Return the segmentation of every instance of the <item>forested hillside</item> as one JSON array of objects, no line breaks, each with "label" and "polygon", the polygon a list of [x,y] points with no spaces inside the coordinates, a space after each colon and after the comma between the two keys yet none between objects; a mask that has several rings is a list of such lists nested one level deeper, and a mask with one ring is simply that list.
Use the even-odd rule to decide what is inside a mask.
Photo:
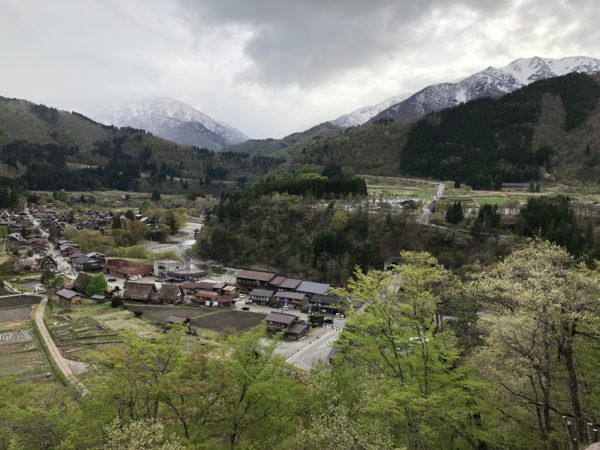
[{"label": "forested hillside", "polygon": [[260,140],[254,139],[228,147],[227,150],[235,152],[246,153],[253,155],[261,155],[289,159],[298,156],[306,148],[322,140],[340,133],[341,129],[328,121],[302,132],[294,133],[281,139],[264,139]]},{"label": "forested hillside", "polygon": [[0,175],[14,180],[25,188],[48,190],[85,190],[100,189],[145,190],[159,189],[166,192],[189,191],[200,193],[218,191],[228,183],[239,182],[243,183],[267,172],[281,162],[267,157],[232,153],[215,153],[209,150],[177,145],[154,136],[144,131],[128,128],[118,128],[99,124],[80,114],[67,112],[21,100],[0,97]]},{"label": "forested hillside", "polygon": [[541,81],[498,99],[480,99],[430,115],[413,122],[395,123],[386,121],[347,130],[338,136],[318,142],[304,152],[298,161],[325,164],[336,162],[359,172],[390,175],[404,174],[454,180],[470,184],[476,188],[488,188],[506,182],[523,182],[543,178],[548,175],[564,181],[595,179],[599,173],[600,147],[597,143],[600,135],[600,113],[598,106],[600,91],[599,79],[583,74],[571,74],[561,77]]}]

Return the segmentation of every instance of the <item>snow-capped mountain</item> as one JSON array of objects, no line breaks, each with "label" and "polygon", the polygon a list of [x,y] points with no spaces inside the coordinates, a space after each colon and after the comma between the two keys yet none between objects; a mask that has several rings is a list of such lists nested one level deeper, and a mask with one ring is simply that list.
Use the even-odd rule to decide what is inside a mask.
[{"label": "snow-capped mountain", "polygon": [[475,99],[483,97],[497,97],[516,90],[536,81],[563,75],[574,72],[593,73],[600,72],[600,60],[581,56],[558,59],[543,58],[537,57],[515,60],[505,67],[499,69],[490,67],[455,83],[446,83],[431,85],[404,100],[389,107],[371,118],[369,122],[373,122],[384,119],[399,121],[451,107]]},{"label": "snow-capped mountain", "polygon": [[330,122],[337,126],[343,128],[365,124],[370,119],[384,110],[395,104],[396,104],[407,98],[410,94],[403,94],[391,97],[379,103],[359,108],[352,112],[341,116]]},{"label": "snow-capped mountain", "polygon": [[231,126],[218,122],[201,112],[188,105],[177,100],[161,97],[150,97],[124,103],[121,107],[98,116],[96,120],[107,125],[112,125],[120,127],[126,126],[145,130],[157,136],[185,145],[191,145],[212,150],[219,150],[227,146],[243,142],[249,139],[246,135]]}]

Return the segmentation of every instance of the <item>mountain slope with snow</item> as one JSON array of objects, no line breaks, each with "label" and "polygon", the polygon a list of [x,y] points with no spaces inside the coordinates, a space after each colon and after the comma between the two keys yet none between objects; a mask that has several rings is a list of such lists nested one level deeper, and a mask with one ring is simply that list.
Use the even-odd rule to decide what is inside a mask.
[{"label": "mountain slope with snow", "polygon": [[590,74],[600,72],[600,60],[581,56],[558,59],[542,58],[536,57],[516,60],[501,69],[490,67],[455,83],[445,83],[428,86],[405,100],[395,104],[369,119],[371,123],[381,120],[390,120],[399,121],[455,106],[468,101],[483,97],[497,97],[514,91],[528,85],[533,82],[563,75],[574,72],[578,72]]},{"label": "mountain slope with snow", "polygon": [[343,115],[330,122],[339,127],[344,128],[361,125],[365,123],[370,119],[391,106],[400,102],[407,98],[410,94],[403,94],[391,97],[379,103],[359,108],[348,114]]},{"label": "mountain slope with snow", "polygon": [[122,127],[126,126],[145,130],[162,138],[184,145],[191,145],[212,150],[219,150],[227,146],[240,143],[249,139],[246,135],[231,126],[218,122],[205,114],[182,102],[173,99],[161,97],[150,97],[128,102],[116,109],[95,117],[98,121],[104,124]]}]

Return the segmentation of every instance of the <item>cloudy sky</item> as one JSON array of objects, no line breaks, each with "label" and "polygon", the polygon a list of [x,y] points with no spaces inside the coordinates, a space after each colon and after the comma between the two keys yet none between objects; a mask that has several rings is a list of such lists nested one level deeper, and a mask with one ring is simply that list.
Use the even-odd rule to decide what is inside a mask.
[{"label": "cloudy sky", "polygon": [[214,118],[231,124],[252,137],[281,137],[397,94],[410,93],[434,82],[455,80],[491,65],[502,66],[517,58],[534,56],[559,57],[575,55],[600,56],[597,45],[600,40],[600,11],[595,0],[279,0],[0,0],[0,96],[23,98],[92,115],[101,113],[126,100],[148,96],[169,96],[188,103]]}]

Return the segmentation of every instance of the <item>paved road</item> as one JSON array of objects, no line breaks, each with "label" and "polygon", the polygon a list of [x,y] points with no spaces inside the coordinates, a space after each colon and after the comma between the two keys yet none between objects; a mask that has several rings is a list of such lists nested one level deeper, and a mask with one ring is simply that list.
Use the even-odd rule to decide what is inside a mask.
[{"label": "paved road", "polygon": [[325,361],[335,342],[339,337],[341,330],[339,329],[331,329],[313,342],[306,346],[290,357],[285,361],[305,370],[310,370],[313,365],[314,364],[320,361]]},{"label": "paved road", "polygon": [[45,342],[46,347],[48,348],[49,352],[57,367],[71,384],[83,395],[90,393],[87,389],[76,377],[67,359],[63,357],[51,336],[44,321],[44,313],[48,300],[48,298],[44,296],[39,304],[36,308],[34,314],[34,319],[40,332],[42,338]]}]

